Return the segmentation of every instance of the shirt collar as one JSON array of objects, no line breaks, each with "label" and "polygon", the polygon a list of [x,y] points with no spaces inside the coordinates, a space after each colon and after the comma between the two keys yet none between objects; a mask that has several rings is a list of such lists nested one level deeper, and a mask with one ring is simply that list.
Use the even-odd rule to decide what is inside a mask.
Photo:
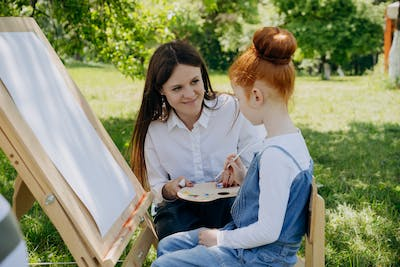
[{"label": "shirt collar", "polygon": [[[167,125],[168,131],[170,131],[175,127],[177,127],[183,129],[187,129],[187,128],[180,118],[177,115],[174,110],[172,110],[169,115],[169,117],[167,121]],[[211,115],[212,110],[203,106],[201,115],[197,122],[196,121],[195,126],[198,125],[203,126],[201,127],[207,128]],[[206,101],[206,104],[209,104],[208,101]]]},{"label": "shirt collar", "polygon": [[209,121],[209,120],[211,116],[211,110],[208,108],[204,106],[203,105],[202,113],[200,117],[196,123],[197,124],[201,125],[202,127],[207,128]]},{"label": "shirt collar", "polygon": [[168,131],[170,131],[175,127],[181,128],[185,128],[185,126],[184,124],[179,118],[176,114],[174,110],[171,110],[171,111],[168,118],[167,123]]}]

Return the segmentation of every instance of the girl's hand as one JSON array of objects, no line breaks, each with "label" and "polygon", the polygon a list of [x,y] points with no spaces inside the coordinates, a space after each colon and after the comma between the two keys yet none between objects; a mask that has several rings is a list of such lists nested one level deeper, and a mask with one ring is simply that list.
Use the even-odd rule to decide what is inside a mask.
[{"label": "girl's hand", "polygon": [[203,230],[200,230],[199,233],[199,244],[202,245],[209,247],[217,245],[217,236],[218,230],[216,229],[207,229]]},{"label": "girl's hand", "polygon": [[228,169],[224,169],[224,171],[221,175],[219,182],[222,183],[223,187],[228,187],[235,186],[238,184],[235,181],[233,176],[232,175],[232,171],[229,170],[229,167]]},{"label": "girl's hand", "polygon": [[232,154],[227,157],[224,167],[225,170],[223,174],[223,179],[227,180],[223,180],[224,188],[225,186],[225,181],[228,187],[229,186],[237,184],[242,184],[244,178],[247,171],[246,167],[244,165],[239,157],[235,160],[233,161],[234,157],[235,159],[236,154]]},{"label": "girl's hand", "polygon": [[175,200],[177,197],[177,193],[181,188],[186,187],[192,187],[193,185],[193,183],[182,176],[178,177],[178,178],[171,180],[164,185],[162,189],[162,197],[168,200]]}]

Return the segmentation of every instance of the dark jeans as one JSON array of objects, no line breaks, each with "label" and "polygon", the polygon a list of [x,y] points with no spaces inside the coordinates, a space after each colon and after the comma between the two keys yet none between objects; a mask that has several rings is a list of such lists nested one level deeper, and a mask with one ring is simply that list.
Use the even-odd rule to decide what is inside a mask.
[{"label": "dark jeans", "polygon": [[201,227],[216,228],[220,228],[232,220],[230,210],[234,200],[234,196],[233,198],[224,198],[209,202],[191,202],[179,199],[172,202],[163,202],[156,210],[156,214],[154,218],[155,226],[159,240],[167,236],[177,232],[192,230]]}]

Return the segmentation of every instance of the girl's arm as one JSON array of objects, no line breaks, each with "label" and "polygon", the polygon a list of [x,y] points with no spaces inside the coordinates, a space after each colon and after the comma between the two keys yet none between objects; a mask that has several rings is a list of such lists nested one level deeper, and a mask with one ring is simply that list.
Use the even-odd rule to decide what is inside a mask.
[{"label": "girl's arm", "polygon": [[290,187],[292,180],[298,172],[295,168],[291,168],[292,164],[284,154],[275,150],[269,150],[264,153],[260,160],[260,176],[259,183],[260,189],[258,221],[248,226],[229,231],[220,231],[216,232],[218,245],[235,248],[251,248],[271,243],[277,240],[280,234],[285,214],[290,192]]}]

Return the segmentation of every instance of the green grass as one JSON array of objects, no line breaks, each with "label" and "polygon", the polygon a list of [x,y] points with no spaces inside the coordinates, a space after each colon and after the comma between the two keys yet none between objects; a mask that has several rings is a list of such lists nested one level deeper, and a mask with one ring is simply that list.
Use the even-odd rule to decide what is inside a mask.
[{"label": "green grass", "polygon": [[[320,193],[326,201],[326,258],[327,266],[400,266],[400,91],[389,86],[382,73],[375,72],[367,76],[334,78],[330,81],[323,81],[316,77],[299,77],[296,84],[296,92],[290,108],[294,121],[302,131],[314,160],[316,177]],[[119,74],[113,67],[101,65],[88,66],[76,64],[68,67],[69,72],[120,150],[125,153],[131,134],[135,115],[140,103],[143,81],[132,81]],[[73,260],[53,226],[39,206],[35,204],[33,209],[22,218],[21,225],[29,248],[30,262],[67,262]],[[16,173],[4,155],[0,151],[0,192],[11,201]],[[229,82],[225,75],[213,74],[211,78],[215,91],[230,91]],[[155,256],[153,250],[146,263],[147,267]]]}]

